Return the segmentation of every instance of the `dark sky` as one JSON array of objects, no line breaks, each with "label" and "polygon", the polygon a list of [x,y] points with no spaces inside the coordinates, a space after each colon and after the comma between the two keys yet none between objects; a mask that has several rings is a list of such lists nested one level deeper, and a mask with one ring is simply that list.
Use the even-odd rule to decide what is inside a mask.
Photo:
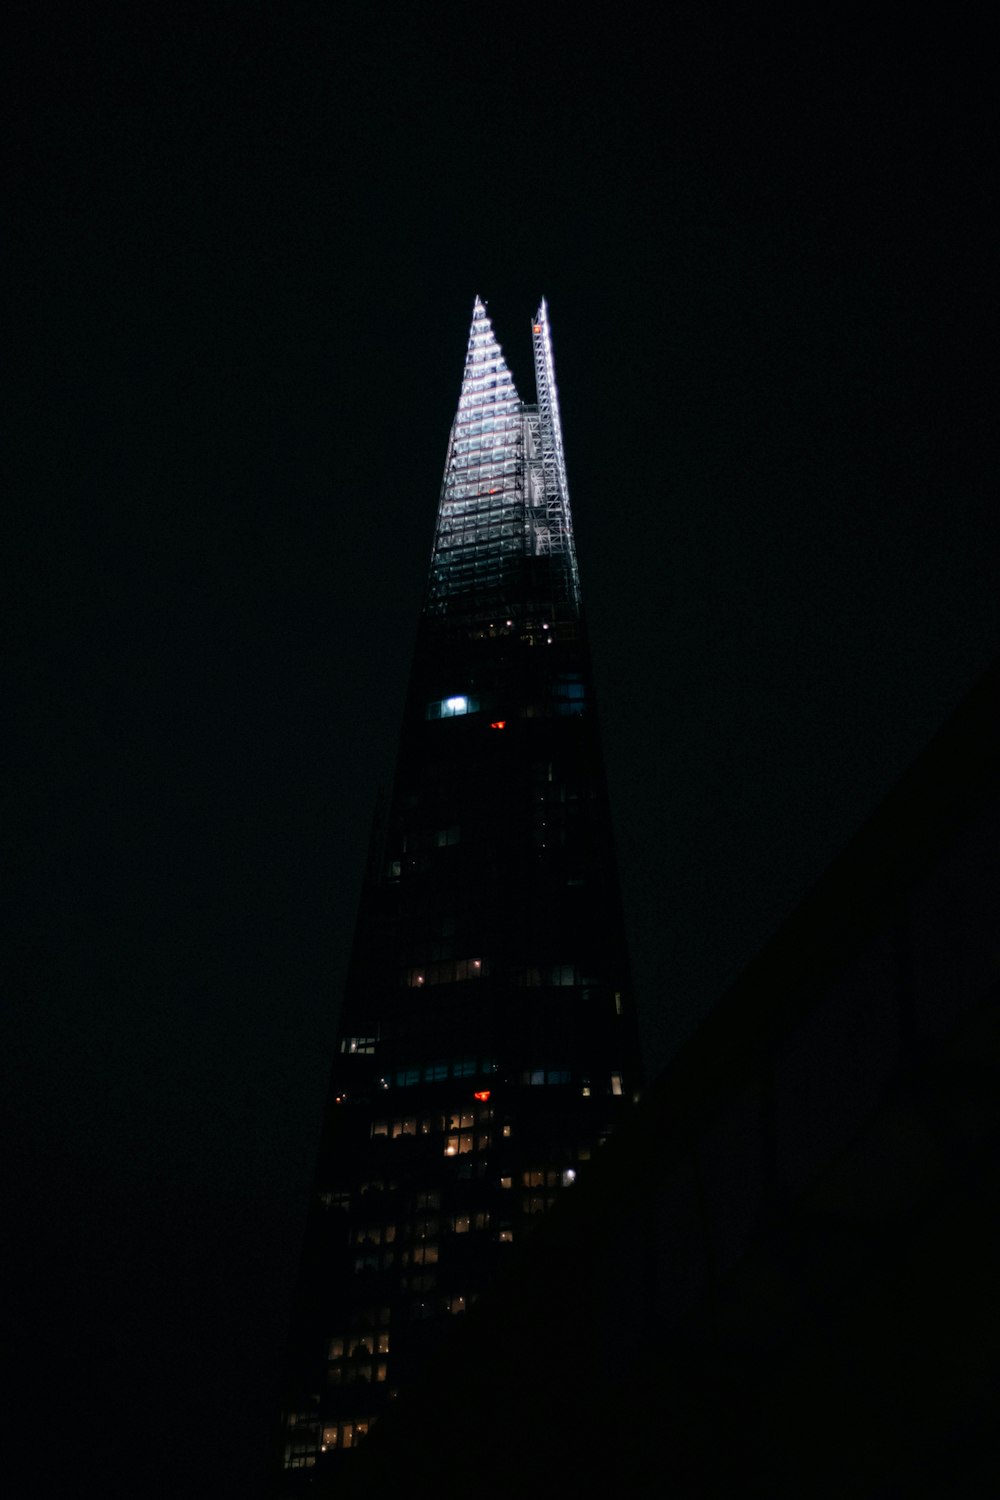
[{"label": "dark sky", "polygon": [[986,324],[995,273],[986,243],[991,77],[984,36],[832,17],[773,20],[680,10],[656,33],[637,10],[587,25],[544,7],[520,31],[504,9],[249,4],[95,7],[67,22],[22,5],[27,40],[13,55],[9,269],[4,280],[12,449],[13,664],[20,669],[13,869],[28,898],[15,926],[27,978],[5,1043],[23,1394],[40,1436],[22,1445],[43,1493],[88,1474],[104,1496],[255,1496],[372,810],[391,769],[445,450],[475,293],[484,296],[523,396],[531,396],[530,317],[542,292],[550,301],[567,455],[649,1069],[656,1072],[911,761],[996,652],[998,528],[986,478]]}]

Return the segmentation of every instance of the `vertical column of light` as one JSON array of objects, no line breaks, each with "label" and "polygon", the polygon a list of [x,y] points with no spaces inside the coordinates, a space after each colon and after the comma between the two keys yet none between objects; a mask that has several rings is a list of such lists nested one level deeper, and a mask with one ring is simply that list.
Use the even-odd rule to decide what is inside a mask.
[{"label": "vertical column of light", "polygon": [[450,438],[442,486],[426,607],[429,612],[443,612],[449,599],[500,587],[502,558],[523,548],[523,508],[520,483],[521,403],[482,302],[476,298],[459,403]]},{"label": "vertical column of light", "polygon": [[549,531],[548,552],[566,555],[569,566],[569,586],[573,604],[578,610],[580,605],[580,590],[565,465],[562,435],[547,305],[543,297],[533,323],[533,347],[542,462],[547,520]]}]

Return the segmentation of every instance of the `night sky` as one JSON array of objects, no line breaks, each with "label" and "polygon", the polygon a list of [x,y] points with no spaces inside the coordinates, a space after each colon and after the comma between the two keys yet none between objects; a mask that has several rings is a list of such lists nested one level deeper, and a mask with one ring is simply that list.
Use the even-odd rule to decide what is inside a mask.
[{"label": "night sky", "polygon": [[906,768],[997,651],[998,528],[986,466],[988,318],[996,274],[987,240],[992,73],[983,35],[859,21],[674,13],[658,35],[636,10],[584,26],[578,10],[544,9],[518,30],[503,7],[341,7],[304,3],[84,8],[69,22],[18,6],[27,37],[12,59],[7,275],[8,421],[17,474],[8,496],[17,776],[10,802],[20,982],[4,1056],[19,1385],[35,1437],[18,1442],[42,1495],[89,1476],[103,1498],[200,1494],[255,1499],[377,787],[390,777],[441,475],[475,293],[483,295],[523,398],[532,396],[530,318],[543,292],[550,304],[569,475],[649,1074],[656,1073]]}]

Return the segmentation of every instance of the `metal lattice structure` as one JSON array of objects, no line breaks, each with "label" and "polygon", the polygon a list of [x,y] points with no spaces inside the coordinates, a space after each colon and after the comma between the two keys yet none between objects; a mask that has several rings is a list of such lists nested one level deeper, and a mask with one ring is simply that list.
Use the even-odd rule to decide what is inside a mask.
[{"label": "metal lattice structure", "polygon": [[[543,609],[579,611],[580,599],[547,309],[543,299],[533,323],[537,406],[528,405],[520,398],[482,301],[476,298],[460,397],[448,447],[424,613],[483,626]],[[526,593],[525,556],[553,560],[531,580],[534,587]]]}]

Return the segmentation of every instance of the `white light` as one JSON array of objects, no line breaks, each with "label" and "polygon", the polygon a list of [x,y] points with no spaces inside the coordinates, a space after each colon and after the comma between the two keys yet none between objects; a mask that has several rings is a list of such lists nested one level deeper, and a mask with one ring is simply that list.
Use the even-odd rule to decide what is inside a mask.
[{"label": "white light", "polygon": [[563,1171],[562,1180],[564,1185],[571,1185],[576,1179],[576,1173],[575,1169],[570,1168]]},{"label": "white light", "polygon": [[451,712],[456,714],[467,712],[468,702],[466,696],[459,696],[450,698],[446,700],[446,706]]}]

